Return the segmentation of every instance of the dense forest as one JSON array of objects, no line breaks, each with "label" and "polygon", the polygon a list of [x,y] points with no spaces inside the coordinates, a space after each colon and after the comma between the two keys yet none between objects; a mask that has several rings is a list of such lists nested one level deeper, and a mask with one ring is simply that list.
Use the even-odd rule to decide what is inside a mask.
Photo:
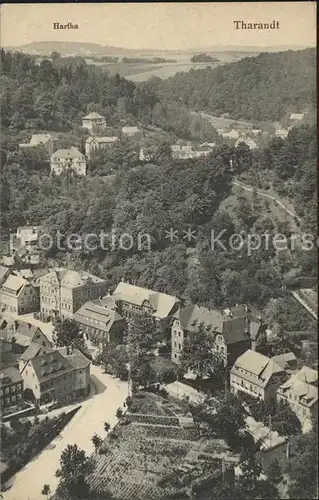
[{"label": "dense forest", "polygon": [[[36,65],[32,56],[2,52],[1,101],[3,124],[1,187],[2,228],[12,231],[24,223],[40,224],[54,237],[58,231],[63,234],[62,245],[69,234],[108,233],[115,232],[115,238],[126,232],[135,240],[131,249],[124,250],[110,244],[92,251],[52,247],[43,257],[42,265],[65,265],[87,270],[107,279],[112,289],[122,277],[143,286],[175,294],[185,301],[213,307],[226,307],[231,304],[249,302],[266,309],[271,298],[281,300],[271,313],[278,318],[287,305],[287,296],[282,287],[283,274],[296,266],[306,275],[314,275],[316,271],[316,251],[276,252],[272,249],[261,248],[249,255],[246,242],[238,251],[227,247],[230,235],[240,233],[245,240],[250,233],[264,234],[266,230],[272,237],[279,232],[291,237],[290,224],[273,216],[267,204],[254,193],[250,201],[243,193],[232,194],[232,181],[238,178],[256,187],[263,187],[267,178],[273,188],[292,201],[302,220],[298,229],[316,234],[316,128],[308,125],[293,128],[286,139],[270,138],[265,148],[252,151],[245,145],[238,147],[220,145],[206,158],[180,161],[172,159],[169,144],[163,144],[152,164],[141,166],[128,142],[123,141],[103,161],[114,166],[113,179],[105,177],[105,171],[98,166],[85,178],[48,176],[48,164],[39,151],[25,155],[18,151],[18,142],[38,130],[61,131],[75,138],[81,137],[80,118],[91,109],[96,109],[106,116],[110,126],[118,127],[123,123],[155,123],[177,134],[203,134],[207,125],[199,121],[196,127],[188,110],[176,102],[159,97],[159,86],[152,87],[152,81],[136,86],[117,75],[112,78],[98,68],[88,65],[80,58],[59,58]],[[309,328],[309,321],[299,311],[288,319],[287,329],[300,330]],[[224,231],[221,240],[226,246],[226,251],[218,245],[212,252],[211,239],[212,229],[216,235]],[[138,234],[150,234],[151,246],[145,249],[137,248]],[[231,215],[222,205],[231,195],[234,199]],[[240,66],[229,65],[221,70],[232,72]],[[245,77],[256,81],[255,72]],[[169,239],[170,229],[177,232]],[[258,76],[260,67],[256,62],[255,67]],[[193,79],[192,73],[182,77]],[[197,77],[197,87],[201,85],[201,79]],[[265,97],[261,93],[260,106]]]},{"label": "dense forest", "polygon": [[156,80],[147,84],[157,86],[158,95],[167,100],[182,103],[192,109],[206,111],[212,114],[217,115],[228,112],[234,119],[244,119],[256,121],[276,121],[293,112],[302,112],[306,109],[314,110],[316,105],[316,49],[309,49],[276,53],[263,53],[255,57],[245,58],[239,61],[212,69],[208,67],[204,69],[196,70],[192,69],[189,73],[179,73],[174,76],[162,81]]},{"label": "dense forest", "polygon": [[166,103],[153,93],[151,88],[142,86],[138,87],[133,83],[117,75],[109,76],[107,72],[98,67],[86,64],[85,60],[79,57],[66,58],[56,57],[52,60],[44,60],[37,66],[34,57],[19,53],[11,53],[1,50],[0,57],[2,72],[0,79],[1,86],[0,101],[2,117],[3,149],[14,150],[18,144],[33,132],[43,130],[60,132],[73,131],[79,132],[82,117],[93,109],[105,116],[108,124],[113,127],[123,124],[133,125],[137,123],[153,124],[186,139],[213,140],[218,135],[211,124],[200,118],[192,115],[188,109],[176,103]]}]

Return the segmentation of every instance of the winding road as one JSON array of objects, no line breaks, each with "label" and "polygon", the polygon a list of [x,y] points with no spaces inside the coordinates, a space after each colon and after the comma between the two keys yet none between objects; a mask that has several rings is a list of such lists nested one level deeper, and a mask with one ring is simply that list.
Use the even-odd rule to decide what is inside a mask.
[{"label": "winding road", "polygon": [[76,444],[88,454],[92,453],[94,449],[91,439],[94,433],[105,437],[104,422],[108,421],[112,427],[118,422],[115,415],[117,408],[121,406],[128,394],[127,383],[122,382],[108,374],[104,373],[99,366],[91,365],[92,383],[94,387],[92,395],[81,404],[81,408],[63,430],[45,449],[10,480],[11,488],[2,493],[4,500],[43,500],[42,489],[44,484],[48,484],[54,494],[59,481],[54,475],[59,466],[59,461],[62,451],[70,444]]},{"label": "winding road", "polygon": [[[288,208],[287,208],[285,204],[277,198],[264,192],[264,191],[257,189],[256,190],[257,194],[264,197],[272,200],[273,201],[283,209],[291,216],[295,218],[301,223],[302,219],[296,215],[296,213]],[[232,184],[237,186],[245,190],[250,192],[254,191],[255,187],[248,186],[240,182],[236,181],[232,181]]]}]

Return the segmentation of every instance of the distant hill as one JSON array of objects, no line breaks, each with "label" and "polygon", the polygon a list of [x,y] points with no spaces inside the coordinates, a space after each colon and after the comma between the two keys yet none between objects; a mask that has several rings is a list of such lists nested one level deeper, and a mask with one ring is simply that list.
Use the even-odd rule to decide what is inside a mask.
[{"label": "distant hill", "polygon": [[213,69],[209,68],[194,70],[187,73],[179,73],[165,81],[157,82],[157,91],[160,97],[170,101],[182,102],[193,110],[200,110],[218,116],[227,112],[233,119],[242,119],[250,121],[278,121],[292,112],[314,111],[316,104],[316,49],[309,48],[304,50],[273,53],[262,53],[253,57],[247,57],[235,62],[217,67]]},{"label": "distant hill", "polygon": [[171,52],[169,51],[162,50],[139,49],[130,49],[119,47],[109,46],[105,46],[97,43],[75,42],[51,41],[41,41],[39,42],[32,42],[28,44],[15,47],[4,47],[5,50],[12,51],[18,51],[30,54],[43,55],[48,55],[54,51],[59,52],[62,56],[73,55],[85,56],[104,55],[130,55],[140,53],[144,53]]}]

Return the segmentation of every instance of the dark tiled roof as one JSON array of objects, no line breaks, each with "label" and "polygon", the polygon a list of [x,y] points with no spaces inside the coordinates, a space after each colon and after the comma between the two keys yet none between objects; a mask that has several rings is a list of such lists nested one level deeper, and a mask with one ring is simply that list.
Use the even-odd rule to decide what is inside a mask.
[{"label": "dark tiled roof", "polygon": [[40,382],[44,382],[51,379],[56,378],[56,377],[69,372],[73,370],[73,366],[69,363],[67,359],[63,357],[61,353],[57,350],[53,350],[53,351],[47,354],[42,356],[36,357],[29,361],[32,364]]},{"label": "dark tiled roof", "polygon": [[58,349],[62,356],[67,359],[67,361],[71,364],[74,369],[83,369],[90,365],[90,361],[77,349],[73,349],[72,353],[71,354],[67,354],[67,347],[63,347],[63,348]]},{"label": "dark tiled roof", "polygon": [[223,327],[222,331],[226,344],[233,344],[237,342],[241,342],[247,340],[247,342],[250,338],[249,334],[247,330],[248,325],[247,324],[246,318],[227,318],[223,323]]},{"label": "dark tiled roof", "polygon": [[[18,370],[14,367],[13,366],[3,369],[1,369],[0,376],[0,385],[6,385],[8,384],[22,382],[22,377]],[[6,378],[10,379],[10,382],[5,382]]]},{"label": "dark tiled roof", "polygon": [[42,345],[38,344],[35,342],[31,342],[31,343],[28,347],[20,357],[21,360],[26,361],[27,361],[36,357],[40,355],[43,355],[53,351],[53,349],[44,347]]}]

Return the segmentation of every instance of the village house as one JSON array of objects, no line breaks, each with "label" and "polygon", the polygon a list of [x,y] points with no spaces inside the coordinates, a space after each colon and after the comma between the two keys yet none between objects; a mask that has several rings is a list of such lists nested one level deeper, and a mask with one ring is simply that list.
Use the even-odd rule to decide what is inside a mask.
[{"label": "village house", "polygon": [[194,305],[192,305],[179,309],[174,316],[171,327],[171,358],[173,362],[179,364],[182,356],[184,343],[190,333],[196,333],[201,327],[214,338],[214,350],[223,358],[225,366],[231,366],[234,360],[246,350],[250,348],[251,343],[248,331],[248,325],[245,318],[233,318],[227,314],[216,310],[212,310]]},{"label": "village house", "polygon": [[37,311],[39,310],[39,296],[34,286],[26,280],[22,278],[13,275],[9,275],[0,288],[0,306],[1,312],[6,311],[17,314],[24,314]]},{"label": "village house", "polygon": [[239,135],[239,132],[237,130],[233,129],[230,131],[220,131],[220,135],[224,138],[229,139],[234,139],[234,140],[238,139]]},{"label": "village house", "polygon": [[126,325],[125,321],[122,317],[116,310],[116,306],[111,296],[87,302],[74,314],[74,319],[78,324],[85,335],[90,341],[101,349],[102,349],[105,344],[118,344],[123,342],[123,333]]},{"label": "village house", "polygon": [[301,122],[304,118],[304,113],[294,113],[290,115],[290,120],[295,123]]},{"label": "village house", "polygon": [[199,150],[194,150],[192,145],[183,145],[175,144],[171,146],[172,156],[172,158],[182,160],[192,159],[202,157],[208,156],[212,151],[212,147],[202,144],[204,145],[200,146]]},{"label": "village house", "polygon": [[180,301],[174,296],[159,292],[150,290],[124,282],[120,282],[113,293],[113,297],[118,307],[118,312],[125,318],[129,317],[132,313],[137,312],[146,313],[150,315],[154,320],[157,332],[162,334],[166,333],[169,325],[170,319],[178,309],[180,305]]},{"label": "village house", "polygon": [[284,369],[272,359],[257,352],[249,349],[237,358],[230,372],[230,388],[232,392],[236,393],[240,391],[244,392],[254,397],[259,398],[265,401],[276,399],[276,393],[278,388],[283,382],[287,380],[288,376]]},{"label": "village house", "polygon": [[0,328],[0,337],[3,341],[11,343],[13,352],[19,354],[23,353],[32,344],[36,344],[46,348],[52,347],[52,344],[40,328],[24,321],[18,320],[14,320],[10,317],[4,316],[1,321]]},{"label": "village house", "polygon": [[267,339],[267,324],[263,321],[261,313],[254,307],[249,304],[243,304],[230,307],[224,310],[224,313],[231,318],[238,318],[245,319],[247,327],[247,331],[249,335],[251,342],[251,349],[255,350],[259,347],[265,344]]},{"label": "village house", "polygon": [[55,140],[52,138],[51,134],[33,134],[31,138],[29,143],[23,143],[19,144],[19,148],[23,150],[41,147],[45,147],[46,150],[49,156],[53,153],[54,144]]},{"label": "village house", "polygon": [[236,148],[242,143],[246,144],[249,148],[249,149],[253,150],[257,148],[257,145],[255,141],[249,137],[247,137],[244,135],[245,136],[240,136],[236,142],[235,145]]},{"label": "village house", "polygon": [[67,172],[81,176],[86,175],[86,160],[84,155],[75,147],[71,147],[70,149],[61,149],[52,154],[50,160],[51,174],[60,175]]},{"label": "village house", "polygon": [[298,371],[290,376],[291,377],[278,388],[277,395],[277,401],[286,401],[299,419],[303,431],[306,432],[310,430],[312,426],[312,418],[316,416],[318,409],[318,372],[310,368],[304,366]]},{"label": "village house", "polygon": [[282,139],[286,139],[288,135],[289,131],[285,129],[277,129],[275,132],[275,137],[278,137]]},{"label": "village house", "polygon": [[85,152],[86,156],[90,159],[93,153],[100,151],[100,150],[108,148],[115,144],[119,139],[115,136],[107,137],[95,137],[91,136],[86,140],[85,145]]},{"label": "village house", "polygon": [[92,134],[99,132],[106,128],[106,121],[105,117],[94,111],[95,112],[90,112],[89,114],[82,118],[82,128],[86,129]]},{"label": "village house", "polygon": [[38,226],[34,225],[34,226],[29,225],[27,226],[18,227],[15,234],[10,235],[10,253],[20,249],[24,249],[31,253],[38,251],[38,245],[40,236],[43,230],[42,226]]},{"label": "village house", "polygon": [[0,398],[1,408],[9,407],[16,404],[23,399],[23,380],[17,368],[13,367],[8,367],[0,371]]},{"label": "village house", "polygon": [[132,137],[137,134],[141,132],[139,128],[135,126],[125,126],[123,127],[122,128],[122,134],[129,137]]},{"label": "village house", "polygon": [[272,357],[271,359],[282,368],[284,369],[286,373],[290,374],[297,370],[298,362],[297,358],[293,352],[287,352],[289,353],[285,353],[273,356]]},{"label": "village house", "polygon": [[75,271],[64,268],[60,268],[50,272],[39,279],[40,285],[40,312],[43,319],[49,320],[54,318],[63,320],[73,318],[74,313],[79,310],[81,306],[89,300],[97,299],[105,295],[107,291],[107,285],[106,281],[98,277],[83,271]]},{"label": "village house", "polygon": [[255,136],[257,136],[262,133],[262,130],[260,129],[251,129],[251,133]]},{"label": "village house", "polygon": [[22,372],[25,366],[28,362],[36,357],[41,356],[54,351],[54,348],[41,345],[40,343],[35,342],[31,342],[25,351],[20,355],[18,364],[20,373]]},{"label": "village house", "polygon": [[21,373],[24,382],[25,394],[25,398],[30,400],[39,405],[55,402],[66,404],[84,397],[89,393],[90,387],[90,361],[79,351],[70,347],[66,347],[54,350],[44,354],[42,353],[28,360],[23,367]]}]

